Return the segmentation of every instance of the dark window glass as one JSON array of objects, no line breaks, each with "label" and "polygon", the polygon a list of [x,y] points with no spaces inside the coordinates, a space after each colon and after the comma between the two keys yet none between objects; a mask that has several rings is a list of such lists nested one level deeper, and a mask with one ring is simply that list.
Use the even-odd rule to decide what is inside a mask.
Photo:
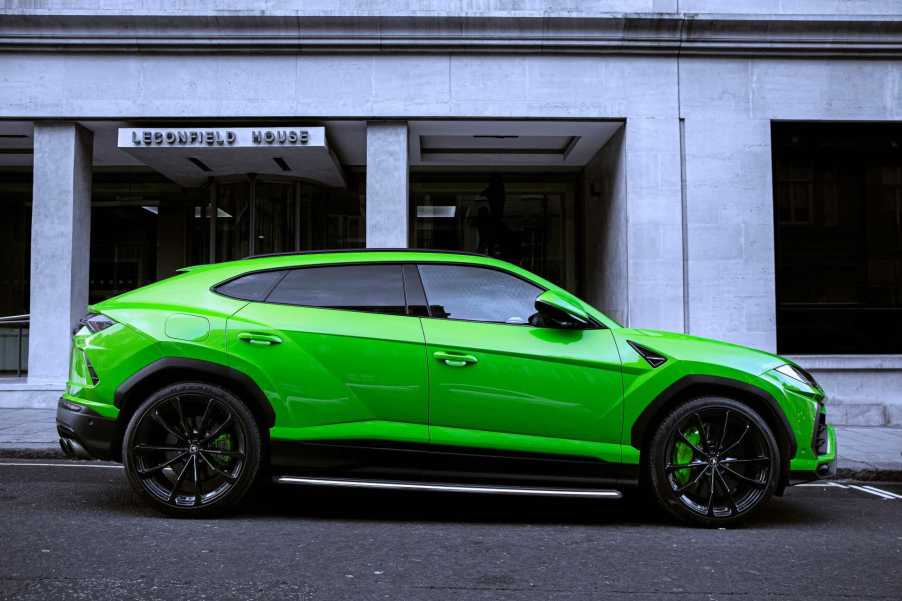
[{"label": "dark window glass", "polygon": [[397,314],[405,314],[405,302],[401,266],[374,264],[302,268],[290,271],[266,300],[270,302],[307,306]]},{"label": "dark window glass", "polygon": [[789,354],[829,353],[833,354],[902,353],[902,126],[891,124],[817,124],[781,123],[773,127],[777,324],[777,351]]},{"label": "dark window glass", "polygon": [[260,301],[264,300],[274,286],[283,275],[285,271],[263,271],[249,274],[236,278],[217,287],[216,291],[224,295],[234,298],[252,301]]},{"label": "dark window glass", "polygon": [[514,324],[526,324],[535,312],[535,299],[544,290],[512,275],[497,270],[470,266],[423,264],[419,268],[432,316],[462,320]]}]

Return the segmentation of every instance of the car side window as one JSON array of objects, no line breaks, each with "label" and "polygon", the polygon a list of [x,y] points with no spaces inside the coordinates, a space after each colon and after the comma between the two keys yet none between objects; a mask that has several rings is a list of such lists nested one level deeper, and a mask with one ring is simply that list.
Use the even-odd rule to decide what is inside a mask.
[{"label": "car side window", "polygon": [[263,301],[276,284],[284,275],[285,271],[262,271],[243,275],[216,286],[215,291],[223,295],[241,300],[256,301]]},{"label": "car side window", "polygon": [[267,302],[302,306],[405,315],[406,311],[401,265],[393,264],[368,264],[298,268],[289,271],[267,298]]},{"label": "car side window", "polygon": [[420,264],[419,268],[431,316],[458,320],[513,324],[528,324],[531,316],[535,313],[535,299],[543,292],[541,288],[510,274],[494,269],[462,265],[432,264]]}]

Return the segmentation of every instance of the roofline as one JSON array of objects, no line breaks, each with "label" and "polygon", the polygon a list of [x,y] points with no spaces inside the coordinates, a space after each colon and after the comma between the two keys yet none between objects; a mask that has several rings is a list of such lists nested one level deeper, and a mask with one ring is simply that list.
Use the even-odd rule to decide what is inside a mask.
[{"label": "roofline", "polygon": [[351,249],[345,248],[343,249],[329,249],[273,253],[248,255],[239,260],[273,257],[300,256],[327,254],[356,253],[402,252],[406,252],[436,254],[449,254],[487,258],[494,258],[488,255],[473,252],[437,249],[405,248],[355,248]]},{"label": "roofline", "polygon": [[[96,2],[39,0],[27,3],[0,1],[0,52],[92,52],[133,54],[176,53],[332,54],[347,52],[365,53],[470,54],[550,53],[591,55],[788,57],[863,58],[897,58],[902,56],[902,27],[896,9],[888,8],[881,14],[791,14],[762,10],[756,13],[600,12],[597,0],[581,9],[563,10],[548,2],[532,3],[533,10],[442,10],[422,0],[410,1],[406,10],[357,9],[358,2],[331,3],[328,11],[315,2],[310,10],[293,1],[288,8],[251,11],[235,4],[213,11],[197,0],[185,0],[179,10],[147,8],[153,3],[142,3],[139,11],[121,2],[105,3],[126,7],[95,9]],[[877,12],[876,2],[870,2],[860,10]],[[16,8],[28,4],[37,8]]]}]

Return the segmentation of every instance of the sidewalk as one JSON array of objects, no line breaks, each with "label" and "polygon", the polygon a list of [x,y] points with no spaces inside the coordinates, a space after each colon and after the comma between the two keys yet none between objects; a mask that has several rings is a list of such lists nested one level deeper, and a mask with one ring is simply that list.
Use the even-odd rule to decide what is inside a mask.
[{"label": "sidewalk", "polygon": [[[865,480],[902,480],[902,428],[855,426],[837,426],[837,442],[839,450],[839,477]],[[0,408],[0,457],[64,457],[59,447],[55,423],[55,410],[23,408],[19,409]]]}]

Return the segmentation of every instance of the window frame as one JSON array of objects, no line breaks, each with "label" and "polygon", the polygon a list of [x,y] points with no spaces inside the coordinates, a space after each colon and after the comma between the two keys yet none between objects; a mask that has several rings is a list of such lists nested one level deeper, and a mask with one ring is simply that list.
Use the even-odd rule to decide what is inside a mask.
[{"label": "window frame", "polygon": [[[518,279],[539,289],[543,293],[551,289],[516,273],[499,266],[454,261],[434,260],[400,261],[357,261],[274,267],[250,270],[213,284],[209,289],[213,293],[224,297],[249,303],[257,303],[296,307],[402,317],[411,317],[423,319],[435,319],[460,322],[535,328],[540,327],[529,323],[514,323],[455,319],[433,315],[419,269],[420,265],[442,265],[483,269],[496,271]],[[271,294],[291,271],[303,269],[313,269],[322,267],[365,266],[372,265],[396,265],[400,268],[405,308],[405,314],[389,313],[337,307],[325,307],[314,305],[303,305],[270,301]],[[283,275],[273,285],[263,300],[252,300],[240,299],[218,292],[218,288],[238,278],[257,273],[283,270]],[[415,313],[418,307],[422,310],[422,306],[416,303],[412,304],[409,289],[407,265],[413,267],[417,280],[413,287],[419,287],[419,292],[413,296],[422,294],[426,301],[425,315]],[[590,324],[580,329],[607,329],[605,325],[589,314]]]},{"label": "window frame", "polygon": [[[274,305],[350,312],[368,314],[401,317],[420,317],[411,313],[411,306],[408,302],[408,297],[404,275],[404,266],[412,263],[401,261],[354,261],[352,262],[324,263],[320,264],[287,266],[266,268],[247,271],[217,283],[210,287],[210,291],[221,296],[250,303],[270,304]],[[309,305],[271,301],[269,299],[272,294],[290,272],[300,270],[330,267],[338,267],[371,266],[373,265],[391,265],[398,266],[401,279],[401,287],[405,310],[404,314],[376,311],[367,311],[353,308],[333,307],[327,307],[316,305]],[[284,271],[283,275],[275,283],[262,300],[253,300],[239,299],[227,295],[219,291],[219,287],[227,284],[236,279],[253,274],[273,271]]]}]

